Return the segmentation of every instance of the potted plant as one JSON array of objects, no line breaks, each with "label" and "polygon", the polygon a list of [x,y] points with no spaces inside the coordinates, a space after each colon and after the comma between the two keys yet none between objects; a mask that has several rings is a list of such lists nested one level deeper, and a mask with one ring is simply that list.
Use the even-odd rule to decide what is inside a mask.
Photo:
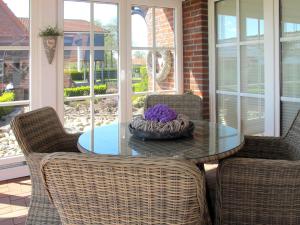
[{"label": "potted plant", "polygon": [[57,27],[48,26],[40,31],[39,36],[42,37],[45,51],[49,64],[51,64],[53,60],[55,53],[57,41],[57,37],[59,36],[63,36],[62,31],[61,33]]}]

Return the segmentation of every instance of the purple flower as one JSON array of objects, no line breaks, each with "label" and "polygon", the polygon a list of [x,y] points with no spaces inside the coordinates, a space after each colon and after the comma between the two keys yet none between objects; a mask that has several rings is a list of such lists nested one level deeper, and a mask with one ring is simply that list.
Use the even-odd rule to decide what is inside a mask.
[{"label": "purple flower", "polygon": [[144,114],[146,120],[161,122],[165,123],[176,119],[177,118],[177,114],[176,111],[175,111],[166,105],[164,104],[158,104],[148,109]]}]

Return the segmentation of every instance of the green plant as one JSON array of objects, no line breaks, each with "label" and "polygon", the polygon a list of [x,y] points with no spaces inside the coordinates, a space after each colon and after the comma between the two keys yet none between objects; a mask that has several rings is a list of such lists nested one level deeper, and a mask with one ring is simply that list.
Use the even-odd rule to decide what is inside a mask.
[{"label": "green plant", "polygon": [[[78,87],[66,88],[64,90],[64,96],[67,97],[82,96],[86,96],[90,94],[90,87],[88,86],[80,86],[82,87]],[[107,89],[107,85],[95,85],[94,87],[94,91],[95,95],[105,94]]]},{"label": "green plant", "polygon": [[140,108],[144,107],[146,96],[139,96],[135,98],[134,98],[132,102],[134,103],[132,103],[135,108]]},{"label": "green plant", "polygon": [[63,36],[63,33],[56,27],[49,26],[45,28],[40,30],[39,35],[40,36],[42,37],[47,36]]},{"label": "green plant", "polygon": [[[15,99],[15,93],[10,91],[8,92],[4,92],[0,97],[0,102],[7,102],[14,101]],[[0,118],[12,112],[14,108],[13,106],[7,106],[3,107],[0,107]]]}]

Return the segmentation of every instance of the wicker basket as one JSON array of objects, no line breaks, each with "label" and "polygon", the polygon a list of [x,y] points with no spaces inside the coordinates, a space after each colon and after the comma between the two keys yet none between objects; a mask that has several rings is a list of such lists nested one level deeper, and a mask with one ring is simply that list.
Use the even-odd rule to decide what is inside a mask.
[{"label": "wicker basket", "polygon": [[191,121],[190,121],[188,126],[185,128],[180,132],[167,132],[169,133],[148,132],[141,130],[136,129],[133,127],[132,126],[131,122],[128,127],[130,132],[133,136],[143,140],[145,141],[148,140],[163,140],[176,139],[184,137],[192,137],[195,126],[194,128],[194,123]]}]

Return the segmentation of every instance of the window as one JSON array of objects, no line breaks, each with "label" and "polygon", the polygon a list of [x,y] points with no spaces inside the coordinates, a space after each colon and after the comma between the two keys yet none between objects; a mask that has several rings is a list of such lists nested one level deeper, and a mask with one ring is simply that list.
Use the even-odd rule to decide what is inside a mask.
[{"label": "window", "polygon": [[179,81],[182,68],[182,46],[180,34],[182,27],[180,27],[181,1],[167,2],[155,1],[157,5],[151,5],[139,4],[139,1],[120,1],[116,0],[106,1],[77,1],[64,0],[64,7],[64,109],[65,127],[71,132],[88,130],[92,127],[104,125],[110,123],[125,122],[129,120],[133,114],[141,113],[146,95],[154,93],[177,93],[179,89]]},{"label": "window", "polygon": [[298,10],[300,6],[300,2],[296,0],[281,0],[281,25],[280,39],[281,47],[281,133],[284,134],[290,126],[300,107],[300,39],[300,16]]},{"label": "window", "polygon": [[118,117],[118,104],[119,92],[118,88],[119,82],[119,52],[118,48],[119,44],[118,4],[113,4],[96,2],[64,1],[64,76],[65,116],[65,127],[71,132],[81,132],[91,128],[91,126],[98,126],[117,121]]},{"label": "window", "polygon": [[29,57],[30,50],[29,43],[30,20],[29,17],[29,0],[4,0],[0,2],[0,82],[0,160],[7,160],[8,163],[11,157],[22,156],[22,152],[19,148],[12,131],[10,127],[10,121],[18,114],[28,111],[30,103],[29,98],[30,90]]},{"label": "window", "polygon": [[131,35],[132,39],[131,43],[132,73],[132,87],[133,95],[132,100],[133,110],[133,114],[138,114],[142,113],[143,105],[146,95],[156,93],[175,93],[174,61],[176,53],[175,42],[175,31],[174,8],[162,8],[139,6],[134,5],[131,9],[131,16],[132,28]]},{"label": "window", "polygon": [[264,23],[263,0],[227,0],[215,2],[216,37],[215,49],[216,59],[216,104],[217,122],[240,129],[244,134],[264,134],[265,130],[265,95],[264,48]]}]

